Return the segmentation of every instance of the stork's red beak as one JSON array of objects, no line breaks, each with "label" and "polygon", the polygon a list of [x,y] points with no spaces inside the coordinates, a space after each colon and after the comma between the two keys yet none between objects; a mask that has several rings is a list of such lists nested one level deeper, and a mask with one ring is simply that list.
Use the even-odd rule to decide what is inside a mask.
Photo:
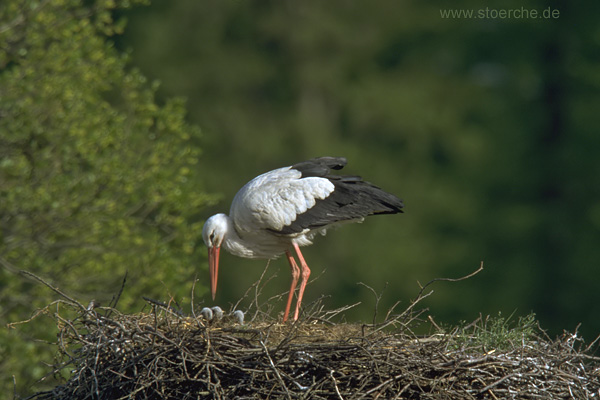
[{"label": "stork's red beak", "polygon": [[212,299],[214,300],[216,295],[218,276],[219,257],[220,251],[220,247],[209,247],[208,251],[209,253],[209,268],[211,289]]}]

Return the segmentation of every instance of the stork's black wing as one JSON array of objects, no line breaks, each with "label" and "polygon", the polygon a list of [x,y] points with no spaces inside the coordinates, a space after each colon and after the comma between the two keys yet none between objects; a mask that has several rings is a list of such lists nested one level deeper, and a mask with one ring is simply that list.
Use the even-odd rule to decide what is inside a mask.
[{"label": "stork's black wing", "polygon": [[321,157],[296,164],[291,167],[302,173],[302,178],[309,177],[318,177],[328,179],[335,187],[334,191],[325,199],[317,200],[315,205],[306,211],[298,215],[292,223],[283,227],[278,233],[283,234],[292,234],[301,232],[306,229],[316,229],[339,222],[361,219],[369,215],[402,213],[403,203],[399,198],[364,180],[358,176],[331,175],[331,169],[337,170],[342,169],[347,163],[346,159],[341,157]]}]

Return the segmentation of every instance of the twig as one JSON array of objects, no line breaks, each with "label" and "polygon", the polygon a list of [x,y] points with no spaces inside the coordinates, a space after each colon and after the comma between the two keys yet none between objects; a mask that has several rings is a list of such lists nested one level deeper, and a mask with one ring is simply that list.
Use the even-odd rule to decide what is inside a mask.
[{"label": "twig", "polygon": [[36,275],[30,272],[21,269],[20,274],[25,275],[41,283],[49,288],[61,296],[66,299],[71,303],[76,305],[83,311],[87,311],[86,307],[77,301],[60,290]]},{"label": "twig", "polygon": [[195,290],[196,284],[198,280],[197,275],[193,277],[195,278],[194,279],[192,285],[190,296],[190,306],[191,314],[195,320],[197,317],[195,311],[195,304],[194,300],[195,296]]},{"label": "twig", "polygon": [[267,348],[262,340],[259,341],[259,342],[263,349],[265,354],[267,357],[269,361],[270,365],[278,380],[282,388],[285,390],[286,396],[289,400],[291,400],[291,395],[281,376],[270,355]]},{"label": "twig", "polygon": [[177,315],[181,317],[185,317],[185,314],[182,312],[180,308],[178,309],[164,302],[157,300],[144,296],[142,296],[143,299],[149,303],[155,306],[157,306]]},{"label": "twig", "polygon": [[507,380],[516,377],[518,377],[522,374],[518,373],[514,373],[505,376],[488,385],[479,391],[480,394],[484,393],[497,386]]},{"label": "twig", "polygon": [[337,395],[340,400],[344,400],[343,396],[341,394],[337,385],[337,382],[333,374],[335,372],[332,368],[330,371],[330,376],[333,382],[335,390]]},{"label": "twig", "polygon": [[481,261],[480,266],[477,270],[469,274],[459,278],[435,278],[426,283],[424,286],[421,286],[421,289],[417,297],[418,299],[420,296],[428,286],[434,283],[439,281],[456,282],[468,279],[474,276],[483,270],[483,261]]},{"label": "twig", "polygon": [[260,309],[258,301],[259,294],[261,293],[262,289],[261,287],[259,290],[260,284],[260,283],[264,277],[269,267],[271,259],[268,259],[265,267],[258,281],[256,282],[255,289],[254,303],[256,308],[256,313]]},{"label": "twig", "polygon": [[376,291],[371,287],[362,282],[358,282],[358,285],[361,285],[365,287],[370,290],[373,294],[375,298],[375,302],[373,320],[372,324],[375,325],[378,312],[378,306],[382,296],[385,291],[387,287],[387,282],[382,292],[378,295]]},{"label": "twig", "polygon": [[[126,271],[122,281],[121,286],[117,294],[112,298],[110,303],[109,304],[109,308],[116,308],[116,307],[124,289],[127,280],[128,272],[129,271]],[[110,315],[111,311],[112,310],[109,310],[108,315]]]},{"label": "twig", "polygon": [[263,287],[272,279],[277,275],[273,276],[266,281],[259,290],[259,287],[266,274],[270,264],[271,260],[267,260],[267,263],[265,267],[258,280],[252,284],[234,305],[233,310],[238,309],[240,303],[249,296],[249,293],[254,289],[255,293],[254,298],[251,304],[255,304],[254,305],[256,309],[254,314],[250,321],[254,321],[260,311],[260,308],[258,302],[258,298],[261,292]]},{"label": "twig", "polygon": [[325,322],[331,323],[331,318],[332,318],[339,314],[355,307],[361,304],[361,302],[356,302],[356,303],[344,306],[341,307],[333,310],[328,311],[324,311],[321,317],[316,316],[312,318]]},{"label": "twig", "polygon": [[12,375],[13,385],[13,400],[17,399],[16,379],[16,378],[14,374]]}]

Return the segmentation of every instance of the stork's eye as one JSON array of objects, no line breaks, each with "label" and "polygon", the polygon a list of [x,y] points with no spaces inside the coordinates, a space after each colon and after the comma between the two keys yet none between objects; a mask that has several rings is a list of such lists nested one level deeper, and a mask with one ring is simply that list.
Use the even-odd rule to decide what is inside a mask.
[{"label": "stork's eye", "polygon": [[210,243],[212,244],[214,242],[215,234],[216,233],[212,232],[209,237]]}]

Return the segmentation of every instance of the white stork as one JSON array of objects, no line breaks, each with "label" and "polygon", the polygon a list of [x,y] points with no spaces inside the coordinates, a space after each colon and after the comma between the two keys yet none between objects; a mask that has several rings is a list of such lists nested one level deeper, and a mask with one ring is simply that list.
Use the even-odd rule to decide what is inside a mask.
[{"label": "white stork", "polygon": [[[317,233],[324,234],[328,228],[341,223],[362,221],[366,216],[378,214],[393,214],[402,212],[403,204],[399,198],[356,176],[333,175],[330,171],[342,169],[348,163],[343,157],[321,157],[271,171],[256,177],[239,190],[232,202],[229,216],[222,213],[214,215],[207,220],[203,228],[203,239],[208,248],[211,289],[213,301],[216,295],[220,248],[224,247],[228,252],[240,257],[273,259],[285,253],[291,267],[292,279],[283,320],[287,321],[294,292],[300,278],[300,284],[293,320],[297,320],[304,291],[311,272],[299,248],[310,244]],[[298,258],[301,268],[297,264],[292,253],[292,248]]]}]

